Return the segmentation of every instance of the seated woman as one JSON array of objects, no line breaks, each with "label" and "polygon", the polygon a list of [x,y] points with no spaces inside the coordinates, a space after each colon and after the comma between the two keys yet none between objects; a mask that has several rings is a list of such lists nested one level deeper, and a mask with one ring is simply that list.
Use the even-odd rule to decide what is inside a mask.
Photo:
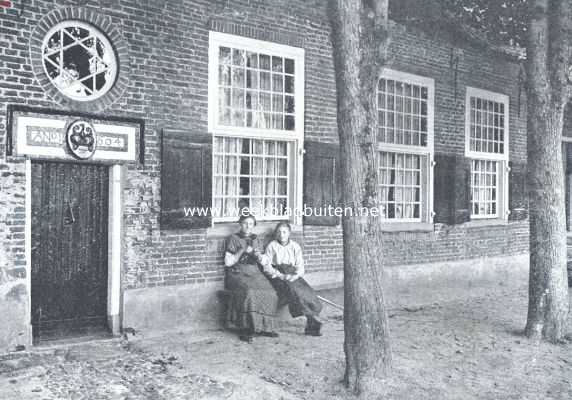
[{"label": "seated woman", "polygon": [[290,240],[291,226],[286,222],[280,222],[275,229],[275,240],[269,243],[265,250],[264,270],[271,281],[279,296],[281,305],[288,304],[290,313],[294,317],[305,315],[307,319],[305,334],[315,336],[322,336],[320,331],[322,323],[318,317],[323,306],[314,291],[302,277],[304,273],[304,266],[301,247],[295,241]]},{"label": "seated woman", "polygon": [[261,245],[257,237],[252,231],[256,223],[255,216],[249,215],[240,217],[239,222],[241,228],[239,232],[231,235],[227,241],[224,261],[225,265],[225,287],[231,294],[227,310],[226,321],[227,327],[233,327],[239,329],[240,333],[239,339],[251,343],[254,333],[276,338],[278,334],[273,331],[274,319],[278,304],[278,296],[269,281],[259,267],[259,263],[264,259],[261,250]]}]

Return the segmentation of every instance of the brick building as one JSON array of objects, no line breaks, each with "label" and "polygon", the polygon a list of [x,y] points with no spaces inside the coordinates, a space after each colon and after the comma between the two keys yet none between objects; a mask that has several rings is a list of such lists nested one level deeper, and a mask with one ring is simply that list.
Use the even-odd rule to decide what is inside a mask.
[{"label": "brick building", "polygon": [[[335,85],[325,1],[242,0],[232,1],[38,1],[13,3],[11,8],[0,9],[0,185],[0,353],[57,333],[103,326],[116,333],[123,327],[150,329],[215,322],[216,290],[222,288],[224,239],[236,229],[231,210],[242,204],[272,206],[275,213],[260,221],[256,230],[266,238],[278,219],[289,219],[294,225],[294,234],[303,246],[309,281],[318,286],[342,285],[342,232],[337,217],[299,218],[282,214],[287,207],[339,205]],[[500,281],[527,270],[528,234],[524,174],[526,163],[525,104],[520,65],[515,55],[465,39],[453,38],[393,23],[392,59],[382,78],[378,89],[381,209],[385,216],[383,244],[390,288],[440,287],[453,279],[474,284],[479,280]],[[212,206],[222,212],[205,217],[185,216],[182,207]]]}]

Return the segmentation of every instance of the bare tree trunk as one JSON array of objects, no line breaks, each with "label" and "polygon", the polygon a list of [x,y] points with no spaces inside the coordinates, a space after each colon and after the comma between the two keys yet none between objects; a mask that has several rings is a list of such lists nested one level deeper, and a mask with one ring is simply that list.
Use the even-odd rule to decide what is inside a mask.
[{"label": "bare tree trunk", "polygon": [[[377,118],[376,103],[377,86],[388,43],[387,0],[330,0],[330,11],[337,90],[338,127],[341,150],[341,164],[344,207],[358,208],[377,206],[376,131]],[[346,358],[345,385],[355,393],[366,395],[376,388],[375,379],[384,376],[390,371],[392,358],[390,348],[388,323],[382,288],[382,261],[380,220],[378,216],[357,216],[344,216],[342,221],[344,242],[344,279],[345,301],[344,319],[345,337],[344,347]]]},{"label": "bare tree trunk", "polygon": [[531,15],[528,27],[527,49],[528,105],[527,127],[528,133],[528,178],[530,209],[530,264],[528,317],[525,331],[528,337],[541,338],[553,342],[561,340],[566,333],[569,308],[566,263],[566,227],[564,181],[561,140],[562,136],[564,107],[570,96],[566,76],[569,60],[569,45],[571,14],[569,0],[533,0],[531,4]]}]

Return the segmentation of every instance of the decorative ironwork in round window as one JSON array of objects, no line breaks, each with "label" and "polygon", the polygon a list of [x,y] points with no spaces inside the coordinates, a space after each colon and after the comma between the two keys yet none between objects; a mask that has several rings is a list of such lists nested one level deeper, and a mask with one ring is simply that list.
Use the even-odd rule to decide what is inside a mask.
[{"label": "decorative ironwork in round window", "polygon": [[57,89],[66,96],[77,101],[91,101],[103,96],[114,85],[117,75],[117,61],[115,52],[111,44],[104,34],[92,25],[79,21],[62,21],[49,30],[44,40],[42,48],[42,59],[45,72]]}]

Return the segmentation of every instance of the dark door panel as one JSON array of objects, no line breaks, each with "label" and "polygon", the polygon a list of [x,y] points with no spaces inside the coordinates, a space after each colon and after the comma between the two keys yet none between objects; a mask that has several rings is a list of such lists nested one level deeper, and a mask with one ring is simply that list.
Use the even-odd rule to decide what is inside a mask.
[{"label": "dark door panel", "polygon": [[32,323],[35,336],[59,336],[79,332],[90,327],[103,327],[106,323],[107,281],[108,167],[84,164],[43,162],[32,164]]}]

